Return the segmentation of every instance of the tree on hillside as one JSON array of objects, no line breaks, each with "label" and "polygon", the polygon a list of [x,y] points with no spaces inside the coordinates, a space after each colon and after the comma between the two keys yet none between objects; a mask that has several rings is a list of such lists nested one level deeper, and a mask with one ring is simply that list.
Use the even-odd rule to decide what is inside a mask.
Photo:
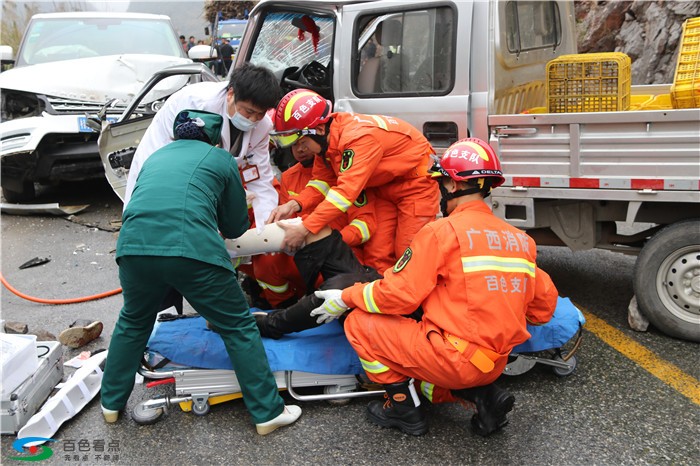
[{"label": "tree on hillside", "polygon": [[2,7],[2,23],[1,28],[0,43],[11,46],[16,53],[26,26],[28,18],[39,12],[37,5],[27,4],[23,4],[21,9],[17,3],[11,2],[3,2]]},{"label": "tree on hillside", "polygon": [[223,19],[245,19],[246,15],[252,10],[257,1],[233,1],[211,0],[206,0],[204,7],[204,16],[207,21],[213,24],[219,11],[221,12]]},{"label": "tree on hillside", "polygon": [[86,10],[85,3],[80,1],[55,1],[51,4],[36,1],[22,2],[4,1],[2,4],[2,19],[0,29],[0,43],[3,45],[9,45],[16,52],[30,18],[37,13],[51,11],[61,12],[82,11]]}]

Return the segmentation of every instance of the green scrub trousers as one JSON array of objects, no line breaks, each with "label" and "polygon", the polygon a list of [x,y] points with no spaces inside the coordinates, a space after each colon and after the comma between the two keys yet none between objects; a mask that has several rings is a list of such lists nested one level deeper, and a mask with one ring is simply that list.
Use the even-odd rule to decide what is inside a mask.
[{"label": "green scrub trousers", "polygon": [[284,408],[284,401],[280,396],[254,319],[237,281],[235,271],[196,260],[180,257],[156,256],[123,256],[118,259],[120,280],[123,290],[124,306],[121,311],[112,335],[102,383],[101,396],[102,407],[113,410],[119,410],[125,407],[134,385],[134,376],[138,369],[162,301],[171,287],[179,291],[198,313],[217,328],[234,367],[246,406],[256,424],[268,421],[280,415]]}]

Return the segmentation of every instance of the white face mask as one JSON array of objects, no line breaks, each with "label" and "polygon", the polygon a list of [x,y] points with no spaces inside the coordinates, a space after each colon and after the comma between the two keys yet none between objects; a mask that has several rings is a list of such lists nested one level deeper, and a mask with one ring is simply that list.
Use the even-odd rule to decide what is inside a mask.
[{"label": "white face mask", "polygon": [[234,127],[235,127],[241,131],[247,132],[253,129],[258,123],[252,121],[240,114],[240,113],[236,112],[233,116],[229,116],[229,118]]}]

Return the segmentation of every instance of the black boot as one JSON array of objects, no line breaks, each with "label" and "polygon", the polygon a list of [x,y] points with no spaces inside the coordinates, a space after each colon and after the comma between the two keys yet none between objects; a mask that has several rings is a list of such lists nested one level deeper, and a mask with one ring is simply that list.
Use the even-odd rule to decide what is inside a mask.
[{"label": "black boot", "polygon": [[279,339],[285,334],[297,332],[316,327],[322,324],[316,323],[316,317],[309,314],[315,308],[323,304],[324,300],[315,296],[313,293],[302,298],[295,304],[284,309],[277,309],[265,314],[261,313],[254,313],[255,320],[261,335],[261,336],[274,339]]},{"label": "black boot", "polygon": [[400,383],[384,385],[386,392],[386,403],[378,400],[373,401],[368,405],[367,412],[368,419],[373,423],[382,427],[395,427],[407,434],[419,436],[425,434],[428,429],[428,425],[426,417],[420,407],[420,403],[417,394],[413,385],[413,379]]},{"label": "black boot", "polygon": [[[268,313],[254,314],[261,336],[274,339],[278,339],[287,334],[317,327],[322,324],[316,322],[317,317],[309,315],[312,310],[322,305],[324,300],[317,297],[312,293],[303,297],[296,303],[284,309],[278,309]],[[359,282],[368,282],[381,277],[373,269],[359,273],[353,273],[337,275],[322,284],[319,289],[343,289]]]},{"label": "black boot", "polygon": [[454,394],[475,404],[477,413],[471,419],[472,426],[475,432],[482,436],[487,436],[508,424],[507,413],[512,410],[515,400],[513,395],[493,384],[488,385],[459,390],[453,390]]}]

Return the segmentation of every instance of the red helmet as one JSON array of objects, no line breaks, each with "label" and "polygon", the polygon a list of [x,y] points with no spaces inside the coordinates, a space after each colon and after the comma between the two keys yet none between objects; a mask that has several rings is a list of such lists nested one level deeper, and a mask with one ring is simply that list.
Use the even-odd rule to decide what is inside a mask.
[{"label": "red helmet", "polygon": [[274,143],[279,147],[288,147],[295,143],[300,137],[310,134],[316,134],[313,128],[328,121],[332,110],[332,103],[315,92],[307,89],[297,89],[286,94],[281,100],[274,113],[274,130],[270,136]]},{"label": "red helmet", "polygon": [[503,184],[505,180],[503,176],[499,159],[491,146],[478,138],[465,138],[454,143],[445,151],[440,160],[433,169],[433,177],[447,176],[457,181],[462,181],[479,178],[493,178],[491,186],[495,188]]}]

